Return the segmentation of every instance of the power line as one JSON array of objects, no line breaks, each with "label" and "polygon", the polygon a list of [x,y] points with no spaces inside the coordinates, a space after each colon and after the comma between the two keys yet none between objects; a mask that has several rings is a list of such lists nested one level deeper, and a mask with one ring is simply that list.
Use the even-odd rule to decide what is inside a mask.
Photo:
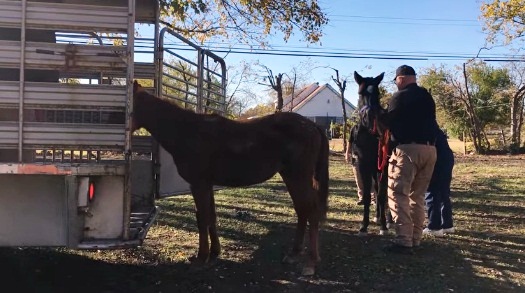
[{"label": "power line", "polygon": [[[477,57],[473,54],[431,53],[370,53],[365,51],[359,52],[345,52],[323,51],[299,50],[254,49],[247,49],[231,47],[209,46],[208,49],[216,53],[240,54],[249,55],[266,55],[279,56],[302,57],[338,58],[349,59],[367,59],[390,60],[412,60],[416,61],[437,60],[464,60]],[[524,59],[518,56],[504,55],[481,55],[477,58],[489,62],[521,62],[525,61]],[[173,43],[168,43],[165,48],[166,49],[187,51],[191,50]]]}]

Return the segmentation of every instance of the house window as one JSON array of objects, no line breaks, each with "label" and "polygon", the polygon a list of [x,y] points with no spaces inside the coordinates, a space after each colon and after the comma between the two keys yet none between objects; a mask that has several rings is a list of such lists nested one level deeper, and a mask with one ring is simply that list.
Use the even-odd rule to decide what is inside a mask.
[{"label": "house window", "polygon": [[328,105],[330,103],[330,99],[328,99],[327,101]]}]

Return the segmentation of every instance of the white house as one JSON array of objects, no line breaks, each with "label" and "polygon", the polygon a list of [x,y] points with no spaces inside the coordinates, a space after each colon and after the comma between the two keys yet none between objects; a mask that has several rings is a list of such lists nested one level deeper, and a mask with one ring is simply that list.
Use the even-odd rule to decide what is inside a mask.
[{"label": "white house", "polygon": [[[291,111],[303,115],[322,127],[328,130],[331,122],[336,123],[343,123],[343,119],[341,97],[338,91],[328,84],[320,85],[317,83],[313,83],[295,92],[292,100],[292,95],[283,98],[283,112],[289,112]],[[345,104],[348,119],[357,108],[345,99]]]}]

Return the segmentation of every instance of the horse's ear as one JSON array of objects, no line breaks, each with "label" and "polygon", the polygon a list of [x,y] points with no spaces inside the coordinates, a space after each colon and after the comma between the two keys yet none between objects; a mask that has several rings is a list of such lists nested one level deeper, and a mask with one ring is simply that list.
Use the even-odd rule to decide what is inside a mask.
[{"label": "horse's ear", "polygon": [[383,72],[374,79],[377,84],[378,84],[383,80],[384,76],[385,73]]},{"label": "horse's ear", "polygon": [[354,78],[357,84],[361,84],[363,80],[363,77],[356,72],[358,71],[354,71]]}]

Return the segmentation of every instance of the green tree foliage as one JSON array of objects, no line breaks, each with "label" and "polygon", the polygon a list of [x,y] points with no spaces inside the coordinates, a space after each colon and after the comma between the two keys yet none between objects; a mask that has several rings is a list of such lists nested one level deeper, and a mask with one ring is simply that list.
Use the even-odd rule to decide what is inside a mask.
[{"label": "green tree foliage", "polygon": [[275,112],[275,107],[273,103],[264,103],[266,104],[262,104],[256,105],[256,106],[245,111],[240,118],[245,119],[252,117],[258,117],[270,114]]},{"label": "green tree foliage", "polygon": [[162,14],[175,30],[184,35],[202,41],[216,36],[232,41],[265,44],[265,40],[268,35],[273,35],[278,32],[282,33],[284,40],[288,40],[295,29],[301,31],[305,40],[312,43],[319,42],[322,35],[322,28],[328,21],[327,17],[318,4],[318,0],[161,0]]},{"label": "green tree foliage", "polygon": [[525,0],[508,0],[504,1],[500,0],[495,0],[491,2],[483,3],[481,7],[481,17],[485,22],[485,29],[488,33],[488,40],[492,42],[496,42],[501,34],[505,37],[504,43],[509,43],[512,41],[523,37],[525,30]]},{"label": "green tree foliage", "polygon": [[432,67],[422,74],[419,81],[421,85],[430,90],[436,102],[438,120],[441,126],[458,135],[464,131],[468,133],[474,144],[475,149],[479,154],[490,150],[490,143],[486,135],[486,130],[491,127],[508,125],[510,113],[509,108],[510,95],[507,89],[512,85],[508,70],[490,66],[482,62],[474,62],[465,66],[464,74],[457,75],[457,71],[448,70],[443,67],[436,68]]},{"label": "green tree foliage", "polygon": [[503,68],[495,68],[484,63],[474,63],[469,69],[471,84],[471,92],[476,104],[480,118],[484,125],[493,126],[499,126],[508,125],[509,113],[509,102],[510,98],[507,90],[511,85],[510,75],[507,69]]}]

